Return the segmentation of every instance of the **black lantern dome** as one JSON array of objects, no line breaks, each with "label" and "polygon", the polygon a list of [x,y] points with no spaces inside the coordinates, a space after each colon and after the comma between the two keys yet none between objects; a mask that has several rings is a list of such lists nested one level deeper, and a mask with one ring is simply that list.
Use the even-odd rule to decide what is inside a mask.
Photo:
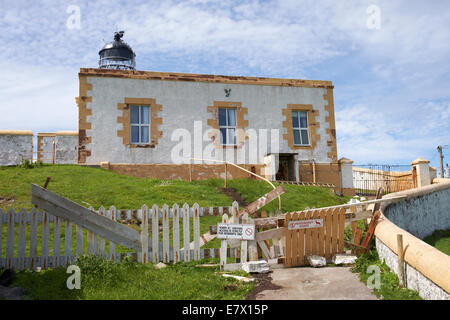
[{"label": "black lantern dome", "polygon": [[115,32],[114,37],[114,41],[107,44],[99,51],[99,68],[106,69],[135,70],[135,54],[129,45],[121,40],[124,34],[124,30],[119,32]]}]

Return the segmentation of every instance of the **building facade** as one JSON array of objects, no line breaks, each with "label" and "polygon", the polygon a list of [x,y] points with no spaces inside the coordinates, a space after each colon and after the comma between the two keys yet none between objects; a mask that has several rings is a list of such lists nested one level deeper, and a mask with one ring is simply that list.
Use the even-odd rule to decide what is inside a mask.
[{"label": "building facade", "polygon": [[[199,179],[224,177],[223,163],[205,160],[229,161],[272,180],[309,181],[340,184],[340,168],[337,156],[336,136],[332,81],[324,81],[228,76],[81,68],[79,75],[79,97],[76,98],[79,112],[78,153],[78,164],[101,165],[115,171],[143,177],[148,176],[167,179]],[[230,165],[227,170],[228,177],[249,177],[248,173]]]}]

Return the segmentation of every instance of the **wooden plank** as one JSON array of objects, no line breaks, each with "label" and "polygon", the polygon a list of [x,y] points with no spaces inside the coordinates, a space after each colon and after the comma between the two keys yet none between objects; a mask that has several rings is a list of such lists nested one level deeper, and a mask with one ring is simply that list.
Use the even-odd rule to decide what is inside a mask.
[{"label": "wooden plank", "polygon": [[37,235],[38,227],[37,229],[38,223],[38,215],[42,215],[41,214],[35,206],[30,212],[31,216],[30,227],[30,254],[29,252],[30,259],[30,263],[29,268],[34,269],[37,265],[36,266],[37,260]]},{"label": "wooden plank", "polygon": [[47,269],[48,265],[49,247],[49,214],[45,211],[43,211],[42,232],[42,237],[41,258],[41,268],[43,269]]},{"label": "wooden plank", "polygon": [[159,209],[157,205],[153,205],[152,208],[152,262],[155,264],[159,262]]},{"label": "wooden plank", "polygon": [[325,234],[324,238],[325,242],[325,255],[326,259],[331,259],[332,255],[331,256],[332,248],[331,249],[332,241],[332,209],[324,209],[325,211],[325,218],[324,222],[325,226]]},{"label": "wooden plank", "polygon": [[25,249],[26,245],[26,218],[27,214],[26,210],[22,208],[18,214],[19,220],[19,224],[18,245],[18,270],[23,270],[24,268]]},{"label": "wooden plank", "polygon": [[380,211],[376,211],[370,223],[367,231],[361,245],[362,247],[367,248],[375,230],[375,228],[378,222],[380,215]]},{"label": "wooden plank", "polygon": [[361,241],[361,237],[363,232],[363,229],[362,229],[358,227],[357,227],[353,241],[354,244],[359,245],[360,245]]},{"label": "wooden plank", "polygon": [[345,251],[344,245],[345,229],[345,208],[341,208],[339,211],[338,219],[339,223],[338,243],[338,252],[341,253]]},{"label": "wooden plank", "polygon": [[200,260],[200,221],[199,210],[199,206],[196,202],[192,207],[193,213],[193,219],[194,245],[194,260]]},{"label": "wooden plank", "polygon": [[272,201],[282,194],[285,193],[285,189],[280,185],[250,204],[241,211],[240,215],[246,213],[250,215],[266,205],[270,202]]},{"label": "wooden plank", "polygon": [[[306,229],[299,229],[295,230],[297,233],[297,266],[301,266],[305,265],[306,255],[305,257],[306,251]],[[298,218],[296,219],[302,220],[302,214],[298,212]],[[304,218],[304,213],[303,216]]]},{"label": "wooden plank", "polygon": [[59,217],[55,216],[55,218],[53,227],[53,266],[55,267],[59,267],[61,262],[60,259],[61,253],[61,220]]},{"label": "wooden plank", "polygon": [[[220,257],[220,270],[223,271],[225,267],[227,260],[227,243],[226,239],[222,239],[224,240],[221,240]],[[228,215],[226,214],[225,213],[222,217],[222,223],[228,223]]]},{"label": "wooden plank", "polygon": [[[290,241],[291,243],[291,264],[292,266],[296,266],[300,265],[300,261],[302,256],[303,256],[303,248],[299,247],[299,240],[300,232],[297,231],[299,230],[292,230],[291,235]],[[298,220],[299,218],[299,213],[295,212],[292,216],[291,214],[291,220]]]},{"label": "wooden plank", "polygon": [[[306,257],[312,254],[313,247],[312,240],[312,229],[310,228],[306,229],[305,230],[305,260],[306,258]],[[311,219],[313,215],[313,211],[309,210],[305,210],[304,213],[303,215],[302,213],[302,218],[298,220],[309,220]]]},{"label": "wooden plank", "polygon": [[64,256],[66,257],[65,261],[65,265],[67,266],[69,262],[69,260],[70,259],[66,258],[72,256],[72,224],[70,221],[66,220],[65,223],[65,243]]},{"label": "wooden plank", "polygon": [[[115,261],[116,253],[116,245],[113,241],[109,240],[109,255],[112,261]],[[116,221],[117,217],[117,210],[115,206],[111,206],[109,211],[110,213],[110,217],[107,217],[113,221]]]},{"label": "wooden plank", "polygon": [[[142,214],[142,218],[140,228],[141,226],[141,243],[140,258],[140,262],[144,264],[148,264],[148,251],[149,253],[148,244],[148,221],[149,223],[148,216],[148,207],[144,204],[141,209]],[[153,232],[153,227],[152,229],[152,234]]]},{"label": "wooden plank", "polygon": [[[239,205],[237,201],[233,201],[231,214],[231,218],[229,222],[230,223],[239,224],[239,215],[240,217],[239,210]],[[228,240],[228,244],[230,248],[234,248],[234,257],[239,257],[239,249],[241,245],[241,244],[240,240]]]},{"label": "wooden plank", "polygon": [[[241,263],[243,263],[247,262],[247,242],[248,241],[245,240],[241,241],[240,260]],[[242,224],[248,224],[248,214],[244,213],[242,217]]]},{"label": "wooden plank", "polygon": [[49,191],[42,188],[36,185],[32,184],[32,203],[54,215],[70,221],[83,227],[90,231],[98,234],[102,237],[111,240],[128,248],[140,251],[140,236],[137,231],[104,217],[99,215],[84,207]]},{"label": "wooden plank", "polygon": [[270,251],[267,246],[265,242],[263,241],[257,241],[258,246],[259,246],[264,254],[266,262],[267,261],[273,258],[270,253]]},{"label": "wooden plank", "polygon": [[333,255],[337,253],[338,251],[338,246],[337,248],[338,243],[338,239],[339,225],[338,216],[339,208],[336,208],[332,210],[332,231],[331,238],[332,236],[331,247],[331,255]]},{"label": "wooden plank", "polygon": [[8,210],[7,215],[7,230],[6,251],[6,268],[12,268],[13,266],[13,262],[12,260],[14,257],[15,229],[14,231],[15,224],[14,220],[16,215],[14,210],[12,208]]},{"label": "wooden plank", "polygon": [[179,221],[179,209],[180,211],[178,204],[174,204],[172,208],[173,216],[173,238],[174,258],[174,262],[176,263],[180,261],[180,242]]},{"label": "wooden plank", "polygon": [[[319,253],[320,255],[319,246],[319,237],[320,229],[323,229],[321,228],[313,228],[311,229],[312,247],[312,254],[318,255]],[[312,214],[311,218],[314,219],[316,219],[320,218],[320,211],[313,211]]]},{"label": "wooden plank", "polygon": [[189,217],[189,213],[190,209],[188,204],[186,202],[183,206],[183,233],[184,261],[189,263],[190,259],[190,251],[189,247],[190,241],[190,230]]},{"label": "wooden plank", "polygon": [[169,253],[170,242],[169,244],[169,235],[170,237],[169,231],[170,233],[169,226],[169,206],[166,204],[164,204],[162,209],[163,227],[163,262],[167,264],[170,260]]},{"label": "wooden plank", "polygon": [[323,227],[319,228],[318,233],[319,231],[318,238],[318,252],[320,256],[325,256],[325,249],[324,238],[325,230],[324,232],[325,226],[325,210],[320,210],[318,214],[318,218],[324,220]]},{"label": "wooden plank", "polygon": [[[105,256],[105,240],[103,237],[99,236],[99,245],[98,247],[99,251],[99,255],[101,256]],[[99,215],[102,216],[106,217],[106,210],[102,205],[99,209]]]},{"label": "wooden plank", "polygon": [[285,235],[286,229],[285,227],[281,227],[283,228],[278,228],[272,229],[265,231],[257,232],[255,235],[255,240],[259,241],[264,240],[279,238],[280,238]]},{"label": "wooden plank", "polygon": [[[394,197],[382,199],[378,199],[365,201],[363,203],[364,205],[375,204],[380,203],[378,204],[385,203],[396,202],[407,198],[407,196],[398,196]],[[309,209],[315,211],[315,210],[328,209],[349,208],[353,206],[361,206],[361,203],[356,203],[352,204],[345,204],[333,206],[319,208]]]},{"label": "wooden plank", "polygon": [[[96,254],[97,250],[95,239],[96,236],[95,236],[94,232],[87,230],[87,253],[90,254]],[[92,206],[88,208],[91,212],[95,212],[94,208]]]},{"label": "wooden plank", "polygon": [[[291,240],[292,236],[292,232],[296,230],[290,230],[286,229],[285,236],[285,263],[286,267],[291,267],[292,265],[292,242]],[[292,220],[291,217],[291,213],[287,213],[285,216],[286,220],[285,221],[286,225],[288,225],[290,220]]]},{"label": "wooden plank", "polygon": [[76,256],[79,256],[83,254],[83,229],[81,226],[77,225],[76,226]]},{"label": "wooden plank", "polygon": [[367,219],[372,217],[373,214],[371,210],[367,210],[363,211],[352,213],[345,214],[345,226],[358,221]]}]

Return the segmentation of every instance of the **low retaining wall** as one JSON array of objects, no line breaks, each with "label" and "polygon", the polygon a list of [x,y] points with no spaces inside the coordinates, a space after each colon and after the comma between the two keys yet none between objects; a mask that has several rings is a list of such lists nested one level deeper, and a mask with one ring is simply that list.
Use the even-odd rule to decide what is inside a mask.
[{"label": "low retaining wall", "polygon": [[386,198],[404,195],[408,197],[398,202],[381,206],[382,215],[375,231],[377,249],[380,259],[385,261],[392,271],[398,275],[397,248],[397,234],[403,234],[403,240],[406,284],[408,288],[418,291],[419,295],[425,299],[439,299],[450,300],[450,256],[425,243],[420,239],[430,235],[435,229],[450,229],[450,182],[445,182],[420,188],[413,189],[387,195]]},{"label": "low retaining wall", "polygon": [[[190,179],[195,180],[199,180],[215,178],[224,179],[225,177],[225,168],[223,164],[148,164],[111,164],[107,162],[102,162],[101,167],[123,174],[139,177],[150,177],[159,179],[180,180],[189,181]],[[255,177],[250,174],[233,166],[229,165],[227,167],[227,179],[238,178],[250,178]],[[254,173],[261,175],[264,165],[260,164],[239,165],[251,172],[253,168]]]},{"label": "low retaining wall", "polygon": [[23,160],[27,159],[31,162],[33,158],[33,134],[31,131],[21,130],[0,130],[0,165],[6,166],[11,165],[17,165],[21,164]]}]

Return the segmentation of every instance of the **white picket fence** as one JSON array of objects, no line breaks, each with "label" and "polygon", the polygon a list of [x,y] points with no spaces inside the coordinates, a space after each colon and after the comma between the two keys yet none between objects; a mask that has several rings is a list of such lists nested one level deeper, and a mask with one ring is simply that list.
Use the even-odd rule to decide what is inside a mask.
[{"label": "white picket fence", "polygon": [[[14,268],[18,270],[67,266],[73,263],[77,256],[84,254],[94,254],[118,262],[125,256],[134,255],[139,261],[166,262],[164,263],[196,260],[219,257],[220,253],[220,248],[206,249],[200,249],[200,220],[202,216],[210,215],[221,216],[226,213],[239,213],[239,204],[235,201],[231,207],[216,207],[200,208],[197,203],[190,207],[187,203],[180,207],[176,204],[171,207],[164,205],[160,207],[153,205],[151,209],[144,205],[140,210],[118,210],[113,206],[108,210],[101,206],[96,212],[92,207],[91,211],[115,221],[140,224],[142,228],[141,236],[142,252],[148,252],[142,257],[140,252],[119,253],[115,243],[66,220],[35,208],[28,212],[24,208],[16,213],[13,209],[3,212],[0,208],[0,267],[7,268]],[[235,249],[227,249],[228,257],[236,257]],[[193,227],[193,250],[190,245],[191,241],[190,226],[191,222]],[[160,241],[160,220],[162,224],[162,241]],[[180,234],[180,219],[183,224],[183,234]],[[53,234],[53,241],[49,241],[51,230]],[[183,247],[180,247],[181,241],[180,235],[183,239]],[[170,228],[170,219],[172,219],[172,228]],[[147,229],[151,224],[151,232]],[[76,244],[72,242],[74,236]],[[172,233],[172,241],[169,240]],[[63,253],[61,247],[65,248]]]}]

